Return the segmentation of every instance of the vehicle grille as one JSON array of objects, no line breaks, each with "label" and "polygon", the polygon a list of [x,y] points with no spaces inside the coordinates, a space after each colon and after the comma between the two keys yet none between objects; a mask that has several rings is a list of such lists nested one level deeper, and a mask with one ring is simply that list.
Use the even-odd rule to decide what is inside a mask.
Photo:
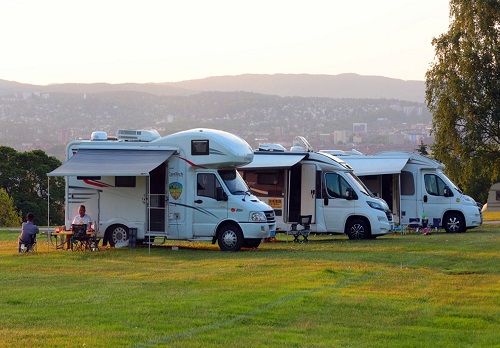
[{"label": "vehicle grille", "polygon": [[264,212],[266,216],[268,224],[269,223],[275,223],[275,215],[274,210],[269,210],[271,211],[266,211]]},{"label": "vehicle grille", "polygon": [[389,222],[393,221],[393,216],[391,211],[387,211],[385,212],[387,217],[387,218]]}]

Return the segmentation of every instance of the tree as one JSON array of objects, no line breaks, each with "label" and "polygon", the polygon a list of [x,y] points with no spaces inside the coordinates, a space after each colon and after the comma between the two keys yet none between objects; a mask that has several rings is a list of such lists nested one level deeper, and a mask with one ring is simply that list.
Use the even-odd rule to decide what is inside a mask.
[{"label": "tree", "polygon": [[[0,163],[0,187],[4,189],[13,200],[17,210],[21,211],[24,213],[33,212],[37,218],[38,223],[42,225],[47,225],[48,205],[47,207],[48,189],[48,183],[47,174],[62,164],[56,157],[48,157],[43,150],[36,150],[28,152],[18,152],[8,147],[0,147],[0,155],[3,159]],[[58,177],[50,177],[50,219],[52,224],[60,224],[64,222],[63,208],[64,204],[64,178]]]},{"label": "tree", "polygon": [[22,222],[22,218],[20,212],[16,210],[13,199],[7,193],[4,188],[0,188],[0,227],[9,227],[20,226]]},{"label": "tree", "polygon": [[485,202],[488,190],[492,183],[500,180],[500,19],[500,2],[496,0],[450,0],[450,24],[447,32],[432,40],[435,51],[435,58],[426,74],[426,100],[428,108],[433,114],[433,133],[435,133],[435,143],[433,147],[433,155],[447,166],[447,174],[469,194],[478,200]]},{"label": "tree", "polygon": [[429,155],[427,148],[428,148],[428,145],[423,143],[423,140],[421,140],[419,146],[416,150],[420,155],[427,156]]}]

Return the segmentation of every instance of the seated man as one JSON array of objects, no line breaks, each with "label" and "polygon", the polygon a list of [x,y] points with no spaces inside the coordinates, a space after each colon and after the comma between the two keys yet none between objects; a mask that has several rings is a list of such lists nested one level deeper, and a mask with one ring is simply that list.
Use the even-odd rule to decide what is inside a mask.
[{"label": "seated man", "polygon": [[[90,216],[86,214],[86,209],[85,205],[80,205],[78,211],[78,213],[74,218],[72,222],[72,226],[74,224],[86,224],[87,226],[86,230],[90,230],[92,221]],[[66,236],[66,247],[69,251],[70,247],[71,236]]]},{"label": "seated man", "polygon": [[35,242],[36,235],[39,231],[38,227],[33,223],[34,219],[34,213],[28,213],[26,218],[26,222],[23,222],[22,227],[21,233],[19,237],[18,244],[18,252],[23,252],[25,248],[29,251],[33,246],[34,240]]}]

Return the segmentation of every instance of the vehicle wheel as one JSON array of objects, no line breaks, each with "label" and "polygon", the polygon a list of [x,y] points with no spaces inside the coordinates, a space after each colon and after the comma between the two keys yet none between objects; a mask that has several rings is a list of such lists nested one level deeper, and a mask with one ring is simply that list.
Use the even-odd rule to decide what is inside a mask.
[{"label": "vehicle wheel", "polygon": [[250,239],[244,239],[243,246],[243,247],[248,248],[256,248],[260,245],[261,241],[261,239],[254,239],[256,238]]},{"label": "vehicle wheel", "polygon": [[451,212],[453,213],[451,213],[447,214],[444,220],[443,226],[446,232],[448,233],[452,233],[465,232],[465,222],[463,218],[460,214]]},{"label": "vehicle wheel", "polygon": [[221,229],[218,234],[218,244],[221,250],[226,251],[239,251],[243,244],[244,240],[243,235],[241,231],[237,225],[233,224],[226,224]]},{"label": "vehicle wheel", "polygon": [[120,225],[116,225],[111,228],[108,234],[108,240],[111,246],[113,247],[118,243],[124,242],[128,240],[128,229],[126,226]]},{"label": "vehicle wheel", "polygon": [[350,221],[346,227],[346,233],[351,240],[356,240],[365,239],[369,237],[370,236],[369,232],[369,228],[367,224],[364,220],[360,219],[354,219]]}]

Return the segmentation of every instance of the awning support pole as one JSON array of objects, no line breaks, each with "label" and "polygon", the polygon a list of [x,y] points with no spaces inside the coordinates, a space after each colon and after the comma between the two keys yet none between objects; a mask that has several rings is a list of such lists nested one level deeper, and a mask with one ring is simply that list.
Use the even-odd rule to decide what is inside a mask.
[{"label": "awning support pole", "polygon": [[50,237],[49,233],[50,221],[50,177],[48,177],[48,183],[47,188],[48,186],[47,195],[47,203],[48,207],[47,212],[47,239],[48,251],[50,251]]}]

